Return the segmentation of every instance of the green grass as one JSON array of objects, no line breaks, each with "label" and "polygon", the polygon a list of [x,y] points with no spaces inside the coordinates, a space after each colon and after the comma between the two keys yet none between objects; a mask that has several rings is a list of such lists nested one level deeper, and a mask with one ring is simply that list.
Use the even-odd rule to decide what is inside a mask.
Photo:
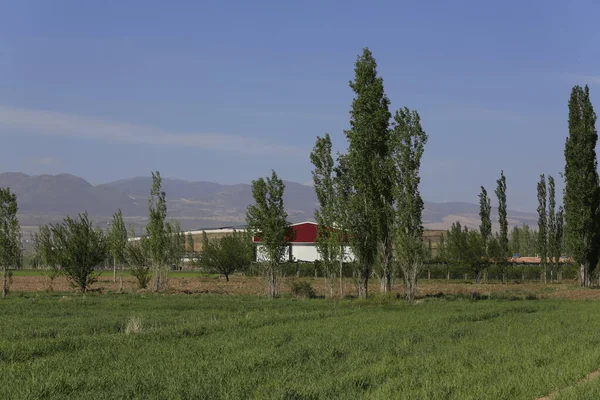
[{"label": "green grass", "polygon": [[[369,399],[531,399],[571,385],[600,366],[600,302],[554,300],[478,301],[436,299],[412,306],[397,300],[376,299],[364,301],[293,300],[289,299],[269,300],[252,297],[163,295],[90,295],[86,296],[34,294],[21,297],[13,296],[0,301],[0,388],[3,398],[99,399],[130,398],[149,399],[228,398],[314,399],[318,398]],[[141,333],[126,335],[125,330],[132,317],[142,318]]]}]

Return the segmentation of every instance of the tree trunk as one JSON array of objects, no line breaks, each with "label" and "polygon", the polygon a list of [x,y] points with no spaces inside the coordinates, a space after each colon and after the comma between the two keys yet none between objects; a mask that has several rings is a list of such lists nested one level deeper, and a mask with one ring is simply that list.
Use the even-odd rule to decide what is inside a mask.
[{"label": "tree trunk", "polygon": [[367,298],[368,296],[368,285],[369,275],[368,271],[364,270],[360,272],[359,285],[359,297],[362,298]]},{"label": "tree trunk", "polygon": [[447,268],[447,275],[446,273],[447,277],[447,281],[451,280],[450,279],[450,275],[449,268]]},{"label": "tree trunk", "polygon": [[416,296],[417,283],[418,275],[418,269],[416,264],[411,266],[407,266],[404,270],[405,294],[405,298],[408,302],[412,303]]},{"label": "tree trunk", "polygon": [[340,260],[340,298],[342,299],[344,298],[344,294],[343,275],[343,251]]},{"label": "tree trunk", "polygon": [[390,271],[384,269],[380,278],[380,291],[383,293],[389,293],[391,292],[392,284],[391,275]]},{"label": "tree trunk", "polygon": [[580,264],[580,285],[581,287],[585,287],[586,285],[586,269],[584,264]]},{"label": "tree trunk", "polygon": [[120,268],[119,285],[119,292],[122,292],[123,290],[123,266],[122,264]]},{"label": "tree trunk", "polygon": [[547,282],[547,271],[545,263],[542,267],[541,276],[541,280],[545,285]]},{"label": "tree trunk", "polygon": [[8,292],[8,275],[6,267],[3,267],[2,270],[2,297],[6,297]]},{"label": "tree trunk", "polygon": [[116,282],[117,274],[116,264],[116,260],[113,256],[113,282],[117,283]]},{"label": "tree trunk", "polygon": [[226,282],[229,282],[229,274],[227,273],[225,274],[226,280]]},{"label": "tree trunk", "polygon": [[269,268],[269,294],[272,299],[277,298],[279,293],[278,289],[278,285],[277,278],[276,269],[272,264]]}]

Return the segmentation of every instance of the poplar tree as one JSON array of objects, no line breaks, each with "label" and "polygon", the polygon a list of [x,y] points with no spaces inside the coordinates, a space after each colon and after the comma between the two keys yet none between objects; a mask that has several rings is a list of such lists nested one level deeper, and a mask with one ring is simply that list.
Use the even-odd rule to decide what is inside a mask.
[{"label": "poplar tree", "polygon": [[547,241],[548,255],[551,265],[551,269],[555,270],[557,269],[558,261],[555,257],[557,250],[556,248],[557,244],[557,235],[556,231],[557,229],[556,222],[557,214],[556,210],[555,181],[552,176],[548,176],[548,201],[547,224]]},{"label": "poplar tree", "polygon": [[480,234],[485,246],[491,237],[492,233],[491,212],[491,201],[489,197],[485,188],[481,185],[481,191],[479,195],[479,201],[480,209],[479,213],[480,219],[480,227],[479,225]]},{"label": "poplar tree", "polygon": [[288,239],[291,233],[289,224],[283,202],[285,185],[273,170],[271,176],[266,179],[260,178],[252,182],[252,192],[255,204],[249,206],[246,215],[246,221],[250,232],[260,238],[260,243],[263,247],[266,258],[265,262],[269,285],[269,294],[272,299],[279,295],[279,283],[280,267],[288,245]]},{"label": "poplar tree", "polygon": [[333,296],[333,285],[336,273],[337,263],[341,256],[342,236],[341,226],[338,215],[339,204],[336,189],[334,172],[335,168],[332,152],[332,143],[328,133],[323,137],[317,137],[316,144],[310,156],[314,168],[312,173],[315,191],[319,204],[319,208],[315,210],[315,219],[318,225],[317,232],[317,249],[320,256],[320,260],[324,268],[327,286],[329,286],[331,296]]},{"label": "poplar tree", "polygon": [[113,282],[116,282],[117,266],[118,264],[120,267],[120,280],[119,291],[121,291],[123,286],[123,264],[125,261],[125,248],[127,243],[128,237],[127,229],[123,219],[122,211],[120,209],[113,216],[110,229],[107,236],[109,251],[113,259]]},{"label": "poplar tree", "polygon": [[392,197],[389,164],[390,140],[389,123],[391,116],[389,109],[389,101],[384,92],[383,79],[377,76],[377,64],[371,52],[366,47],[355,63],[355,79],[349,84],[355,94],[351,109],[350,129],[345,132],[348,142],[348,151],[345,157],[346,167],[351,188],[347,204],[349,217],[348,222],[350,244],[356,257],[359,270],[359,297],[368,297],[368,282],[378,255],[382,263],[392,260],[387,256],[391,253],[390,226],[390,214]]},{"label": "poplar tree", "polygon": [[596,147],[598,136],[595,126],[596,116],[590,99],[588,86],[583,87],[575,86],[572,90],[569,105],[569,135],[566,140],[565,149],[565,168],[564,177],[565,181],[564,198],[565,226],[564,234],[568,253],[580,267],[580,286],[591,286],[591,278],[598,262],[600,190],[597,164]]},{"label": "poplar tree", "polygon": [[537,185],[538,206],[537,210],[538,214],[538,228],[537,251],[539,255],[542,269],[541,274],[541,279],[545,284],[547,278],[546,273],[548,250],[547,219],[547,189],[545,176],[542,174]]},{"label": "poplar tree", "polygon": [[561,205],[556,215],[556,229],[555,236],[556,234],[555,243],[555,251],[554,256],[557,268],[557,279],[560,281],[562,277],[562,269],[560,263],[560,257],[562,256],[563,246],[564,224],[564,210]]},{"label": "poplar tree", "polygon": [[479,262],[481,266],[473,269],[477,271],[476,280],[478,284],[481,279],[481,275],[482,271],[486,276],[486,266],[491,258],[490,249],[490,241],[492,238],[491,205],[491,201],[485,188],[481,185],[481,191],[479,195],[479,201],[480,209],[479,213],[480,219],[480,224],[479,229],[480,239],[476,240],[474,236],[470,235],[471,243],[475,246],[481,245],[483,250],[483,260]]},{"label": "poplar tree", "polygon": [[506,178],[501,170],[501,175],[497,182],[497,187],[495,191],[498,201],[498,211],[499,215],[498,220],[500,227],[498,240],[499,250],[499,256],[503,259],[499,260],[502,270],[502,279],[505,284],[506,280],[506,259],[509,254],[508,227],[507,214]]},{"label": "poplar tree", "polygon": [[418,277],[423,267],[424,258],[422,214],[424,205],[419,189],[420,179],[419,173],[421,160],[428,137],[424,130],[422,129],[418,112],[404,108],[396,112],[394,117],[393,138],[393,158],[396,181],[394,187],[394,198],[396,206],[396,237],[395,250],[397,262],[402,270],[405,287],[405,296],[408,301],[413,301],[416,294]]},{"label": "poplar tree", "polygon": [[146,227],[147,241],[146,241],[150,257],[152,261],[153,283],[153,288],[156,292],[167,287],[167,269],[166,267],[168,255],[168,240],[165,223],[167,213],[166,194],[162,189],[162,179],[159,171],[152,172],[152,180],[153,182],[149,200],[149,222]]},{"label": "poplar tree", "polygon": [[21,235],[20,226],[17,217],[18,208],[16,195],[11,192],[10,188],[0,189],[0,267],[2,271],[2,298],[7,295],[9,288],[9,270],[12,268],[20,268],[22,264],[22,256]]}]

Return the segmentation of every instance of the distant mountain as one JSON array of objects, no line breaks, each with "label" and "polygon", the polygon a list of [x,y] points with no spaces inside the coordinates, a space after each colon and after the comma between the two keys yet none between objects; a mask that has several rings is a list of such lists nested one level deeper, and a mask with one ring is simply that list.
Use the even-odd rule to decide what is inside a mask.
[{"label": "distant mountain", "polygon": [[[69,174],[30,176],[20,173],[0,173],[0,187],[10,187],[18,196],[21,224],[32,229],[39,225],[60,220],[65,216],[87,211],[100,226],[105,226],[115,211],[120,208],[123,212],[127,222],[139,230],[146,222],[149,193],[152,181],[150,177],[141,177],[122,180],[95,186],[83,179]],[[247,184],[225,185],[209,182],[194,182],[163,178],[163,188],[167,194],[168,216],[180,220],[184,230],[244,224],[246,208],[252,203],[251,186]],[[473,228],[479,224],[478,208],[476,204],[456,202],[442,203],[426,202],[423,216],[426,227],[432,229],[447,229],[454,221],[458,221]],[[286,187],[284,199],[289,218],[293,222],[313,220],[314,210],[318,205],[313,187],[285,181]],[[511,225],[524,223],[535,224],[537,219],[535,214],[509,211],[509,221]]]}]

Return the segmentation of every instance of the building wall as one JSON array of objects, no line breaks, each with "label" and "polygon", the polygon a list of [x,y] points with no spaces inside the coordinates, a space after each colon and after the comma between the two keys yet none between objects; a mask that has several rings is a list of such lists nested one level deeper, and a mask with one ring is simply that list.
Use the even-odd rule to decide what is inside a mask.
[{"label": "building wall", "polygon": [[[320,259],[316,244],[312,243],[292,243],[286,250],[285,254],[281,261],[285,262],[289,260],[289,247],[292,251],[292,261],[305,262],[313,262]],[[260,262],[268,261],[265,249],[263,245],[259,244],[257,246],[257,261]],[[355,258],[350,248],[346,246],[344,250],[344,262],[352,262]]]},{"label": "building wall", "polygon": [[293,261],[313,262],[320,259],[320,256],[317,249],[316,245],[312,243],[304,243],[300,244],[292,244],[292,257]]}]

